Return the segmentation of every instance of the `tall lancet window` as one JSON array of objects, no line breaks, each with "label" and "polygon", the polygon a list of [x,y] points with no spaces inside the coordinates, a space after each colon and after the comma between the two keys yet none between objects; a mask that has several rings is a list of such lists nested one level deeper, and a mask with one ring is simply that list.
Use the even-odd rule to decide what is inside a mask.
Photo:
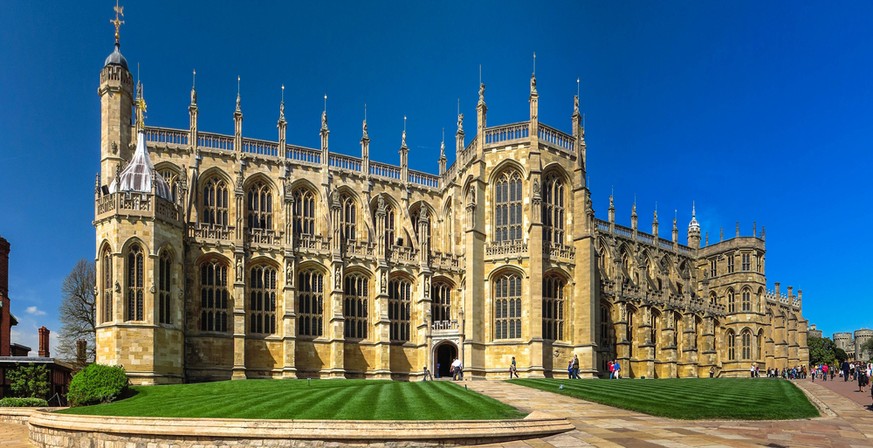
[{"label": "tall lancet window", "polygon": [[494,314],[495,318],[494,335],[494,339],[509,339],[521,337],[521,277],[516,274],[508,274],[498,277],[494,283]]},{"label": "tall lancet window", "polygon": [[293,192],[294,203],[293,212],[294,228],[294,232],[296,236],[305,235],[314,235],[315,231],[315,194],[310,190],[306,188],[298,188]]},{"label": "tall lancet window", "polygon": [[360,274],[351,274],[345,276],[343,294],[343,316],[345,320],[344,331],[344,337],[351,339],[366,339],[368,331],[368,301],[369,293],[368,284],[369,282],[367,278]]},{"label": "tall lancet window", "polygon": [[204,331],[227,332],[228,302],[229,293],[228,289],[227,266],[216,259],[200,264],[200,297],[201,301],[200,330]]},{"label": "tall lancet window", "polygon": [[213,178],[206,182],[203,188],[203,194],[202,198],[203,204],[202,215],[200,219],[202,223],[217,226],[228,226],[228,197],[227,186],[223,179]]},{"label": "tall lancet window", "polygon": [[564,182],[562,178],[556,174],[552,174],[545,178],[542,192],[543,196],[543,213],[544,237],[548,243],[559,244],[564,244],[564,238],[565,205],[564,192]]},{"label": "tall lancet window", "polygon": [[298,312],[298,323],[297,328],[299,336],[309,336],[318,337],[323,335],[323,314],[324,292],[324,275],[319,271],[311,269],[299,273],[298,278],[298,290],[297,294]]},{"label": "tall lancet window", "polygon": [[565,282],[561,277],[554,275],[548,275],[543,280],[542,316],[543,334],[543,338],[547,340],[564,340],[565,305],[564,290]]},{"label": "tall lancet window", "polygon": [[404,342],[409,340],[410,315],[411,293],[411,283],[404,279],[393,279],[389,282],[388,289],[388,315],[390,323],[390,328],[389,335],[391,341],[400,341]]},{"label": "tall lancet window", "polygon": [[257,266],[252,268],[250,275],[249,290],[250,332],[260,334],[275,334],[276,328],[277,270],[268,266]]},{"label": "tall lancet window", "polygon": [[[431,247],[431,221],[433,218],[433,214],[428,212],[426,208],[420,205],[412,211],[411,216],[412,222],[417,240],[421,244],[427,241],[428,247]],[[422,212],[425,212],[428,218],[428,222],[425,227],[425,235],[421,235],[420,232],[421,231],[419,222],[422,216]]]},{"label": "tall lancet window", "polygon": [[249,187],[247,195],[247,219],[248,229],[272,229],[273,225],[272,218],[272,193],[270,187],[263,182],[259,181]]},{"label": "tall lancet window", "polygon": [[342,234],[345,241],[352,241],[356,240],[356,200],[350,195],[344,194],[341,199],[341,205],[342,209],[341,214],[341,221]]},{"label": "tall lancet window", "polygon": [[494,186],[495,210],[495,242],[520,240],[522,236],[521,228],[522,222],[522,185],[521,176],[516,170],[508,170],[499,176]]},{"label": "tall lancet window", "polygon": [[172,201],[175,202],[178,197],[178,175],[176,171],[172,169],[168,168],[162,168],[158,173],[165,179],[167,183],[171,188]]},{"label": "tall lancet window", "polygon": [[101,254],[101,262],[102,278],[103,278],[101,295],[103,306],[103,315],[102,322],[109,322],[114,320],[113,311],[113,274],[111,252],[107,246]]},{"label": "tall lancet window", "polygon": [[158,279],[158,322],[164,324],[172,324],[171,313],[171,285],[172,263],[172,256],[168,250],[162,250],[158,263],[159,272]]},{"label": "tall lancet window", "polygon": [[142,321],[144,317],[144,256],[142,248],[139,244],[132,244],[128,251],[127,260],[127,321]]}]

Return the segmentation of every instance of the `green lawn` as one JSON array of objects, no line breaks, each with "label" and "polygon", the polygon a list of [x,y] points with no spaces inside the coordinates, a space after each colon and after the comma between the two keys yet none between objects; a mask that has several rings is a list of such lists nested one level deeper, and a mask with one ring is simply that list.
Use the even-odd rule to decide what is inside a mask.
[{"label": "green lawn", "polygon": [[523,418],[525,414],[514,408],[448,381],[412,382],[361,380],[246,380],[191,384],[134,387],[135,395],[112,403],[69,409],[61,412],[75,414],[126,416],[287,419],[386,420],[508,419]]},{"label": "green lawn", "polygon": [[720,379],[590,380],[544,379],[526,379],[512,380],[513,383],[616,407],[658,416],[680,419],[727,419],[770,420],[807,418],[820,416],[817,410],[800,390],[788,380],[724,378]]}]

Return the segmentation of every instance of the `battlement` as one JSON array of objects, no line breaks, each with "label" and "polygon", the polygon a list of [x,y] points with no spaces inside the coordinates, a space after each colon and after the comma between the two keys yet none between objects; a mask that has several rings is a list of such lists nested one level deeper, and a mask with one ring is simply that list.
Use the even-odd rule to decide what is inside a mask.
[{"label": "battlement", "polygon": [[[635,231],[631,228],[612,223],[599,219],[595,219],[596,225],[599,232],[606,234],[613,235],[619,238],[634,241],[653,248],[657,248],[668,251],[673,251],[675,245],[672,241],[643,232]],[[694,249],[688,246],[677,243],[675,246],[678,253],[688,257],[694,257]]]},{"label": "battlement", "polygon": [[791,306],[795,308],[801,308],[802,302],[802,298],[799,296],[789,296],[778,292],[772,291],[768,291],[764,293],[764,297],[767,301]]}]

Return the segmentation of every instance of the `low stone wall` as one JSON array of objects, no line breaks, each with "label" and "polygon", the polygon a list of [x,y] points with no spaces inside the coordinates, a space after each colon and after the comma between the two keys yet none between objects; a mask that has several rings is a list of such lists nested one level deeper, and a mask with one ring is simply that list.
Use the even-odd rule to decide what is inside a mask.
[{"label": "low stone wall", "polygon": [[0,407],[0,422],[26,425],[32,413],[38,410],[49,410],[65,409],[63,408],[45,408],[23,407]]},{"label": "low stone wall", "polygon": [[446,446],[480,444],[549,436],[575,429],[566,419],[536,412],[521,420],[381,421],[266,420],[84,416],[38,411],[33,413],[29,420],[31,441],[38,447],[47,448],[87,447],[92,448],[121,448],[132,446],[155,448],[266,447],[303,447],[376,446],[393,447]]}]

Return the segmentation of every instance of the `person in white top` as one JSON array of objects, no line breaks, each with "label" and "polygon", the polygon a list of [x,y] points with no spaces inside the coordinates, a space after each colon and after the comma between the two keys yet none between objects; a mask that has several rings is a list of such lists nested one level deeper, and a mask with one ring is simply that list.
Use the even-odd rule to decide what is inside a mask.
[{"label": "person in white top", "polygon": [[461,362],[459,358],[455,358],[455,359],[451,365],[452,370],[453,380],[463,380],[463,371]]}]

